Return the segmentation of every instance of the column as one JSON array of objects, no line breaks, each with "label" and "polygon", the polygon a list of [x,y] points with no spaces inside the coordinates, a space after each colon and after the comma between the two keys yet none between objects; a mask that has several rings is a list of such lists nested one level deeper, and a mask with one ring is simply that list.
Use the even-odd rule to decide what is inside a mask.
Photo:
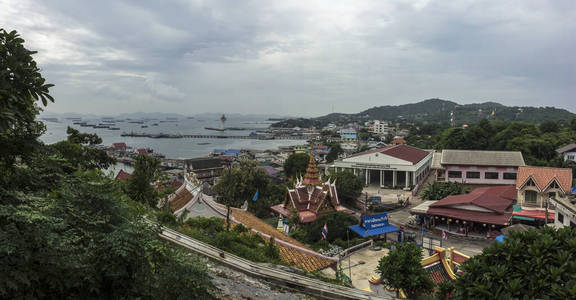
[{"label": "column", "polygon": [[368,178],[369,174],[368,169],[363,170],[365,171],[365,185],[367,186],[369,184],[369,180]]},{"label": "column", "polygon": [[384,184],[384,171],[382,170],[380,170],[380,186],[381,188]]},{"label": "column", "polygon": [[393,188],[397,186],[397,172],[395,169],[393,172],[393,185],[392,183]]},{"label": "column", "polygon": [[408,188],[410,184],[409,181],[410,183],[409,178],[410,180],[410,174],[413,172],[405,171],[405,187]]},{"label": "column", "polygon": [[417,173],[413,172],[412,173],[412,177],[413,185],[415,186],[418,182],[415,175]]}]

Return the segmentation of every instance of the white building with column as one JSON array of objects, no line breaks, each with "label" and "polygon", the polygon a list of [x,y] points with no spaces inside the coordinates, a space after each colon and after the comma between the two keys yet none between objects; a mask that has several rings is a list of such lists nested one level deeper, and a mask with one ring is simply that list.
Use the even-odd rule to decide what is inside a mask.
[{"label": "white building with column", "polygon": [[395,145],[382,148],[379,148],[356,154],[346,158],[335,161],[332,165],[325,166],[330,170],[335,171],[350,170],[364,179],[366,185],[379,185],[380,187],[397,188],[409,188],[415,186],[423,180],[429,172],[433,154],[432,152],[405,145]]}]

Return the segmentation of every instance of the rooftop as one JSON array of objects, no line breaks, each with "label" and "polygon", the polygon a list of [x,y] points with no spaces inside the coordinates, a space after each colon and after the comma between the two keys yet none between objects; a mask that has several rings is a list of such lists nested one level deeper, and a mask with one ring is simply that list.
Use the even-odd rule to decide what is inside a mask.
[{"label": "rooftop", "polygon": [[442,151],[441,164],[446,165],[469,165],[492,166],[524,166],[525,164],[521,151],[494,151],[472,150],[457,150],[445,149]]},{"label": "rooftop", "polygon": [[557,149],[556,148],[556,152],[561,154],[567,152],[569,152],[576,149],[576,144],[572,143],[574,144],[570,144]]},{"label": "rooftop", "polygon": [[566,194],[570,193],[572,185],[572,169],[568,168],[537,167],[529,166],[523,166],[518,169],[518,173],[516,187],[519,189],[526,183],[529,178],[532,178],[537,187],[542,191],[555,179]]}]

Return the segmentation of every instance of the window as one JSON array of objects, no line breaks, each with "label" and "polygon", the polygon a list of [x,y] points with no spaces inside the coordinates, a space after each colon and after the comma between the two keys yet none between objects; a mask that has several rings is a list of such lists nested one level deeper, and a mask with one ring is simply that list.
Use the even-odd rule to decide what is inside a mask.
[{"label": "window", "polygon": [[527,182],[526,186],[535,186],[535,184],[533,180],[531,179]]},{"label": "window", "polygon": [[499,179],[499,173],[497,172],[485,172],[485,179]]},{"label": "window", "polygon": [[528,204],[536,204],[537,200],[537,192],[535,191],[525,191],[525,203]]},{"label": "window", "polygon": [[479,179],[480,177],[480,172],[466,172],[466,177],[468,178],[475,179]]},{"label": "window", "polygon": [[512,173],[506,172],[504,173],[503,174],[503,179],[511,180],[515,180],[517,179],[517,175],[516,173]]},{"label": "window", "polygon": [[462,172],[460,171],[448,171],[448,177],[451,178],[461,178],[462,176]]},{"label": "window", "polygon": [[560,213],[558,213],[558,220],[560,224],[563,224],[564,222],[564,215]]}]

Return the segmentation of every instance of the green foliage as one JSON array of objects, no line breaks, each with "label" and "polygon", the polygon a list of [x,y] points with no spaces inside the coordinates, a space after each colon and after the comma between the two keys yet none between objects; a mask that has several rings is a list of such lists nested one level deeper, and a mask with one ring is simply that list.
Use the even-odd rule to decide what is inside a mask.
[{"label": "green foliage", "polygon": [[158,232],[143,220],[144,209],[124,194],[117,182],[104,176],[96,164],[85,162],[105,160],[97,155],[87,155],[83,146],[101,142],[98,137],[89,135],[81,137],[78,132],[68,132],[77,138],[54,147],[44,145],[36,139],[42,133],[43,124],[34,120],[39,111],[35,101],[40,100],[46,105],[48,100],[54,101],[48,94],[49,85],[45,84],[29,51],[22,46],[23,40],[14,32],[0,31],[0,135],[0,232],[0,299],[157,299],[210,298],[211,284],[204,267],[195,256],[185,255],[158,240]]},{"label": "green foliage", "polygon": [[382,280],[387,284],[397,289],[402,289],[407,295],[411,299],[417,298],[419,295],[431,292],[434,288],[434,284],[421,265],[422,255],[422,250],[416,243],[397,243],[395,249],[390,251],[387,256],[382,257],[376,270],[380,275]]},{"label": "green foliage", "polygon": [[257,262],[264,262],[278,264],[284,264],[279,258],[279,250],[275,243],[267,242],[258,235],[253,233],[242,225],[236,225],[231,231],[226,231],[225,227],[224,220],[217,218],[191,218],[187,220],[185,224],[163,224],[203,242],[209,244],[227,252],[233,253],[238,256]]},{"label": "green foliage", "polygon": [[364,186],[362,180],[351,171],[347,170],[342,171],[331,174],[331,179],[336,181],[336,186],[338,195],[341,201],[346,203],[351,206],[355,206],[355,200],[361,195],[363,187]]},{"label": "green foliage", "polygon": [[292,178],[303,176],[306,172],[306,170],[310,160],[309,154],[305,153],[294,153],[287,158],[284,164],[284,171],[287,177]]},{"label": "green foliage", "polygon": [[117,162],[114,158],[109,156],[105,150],[95,148],[90,146],[102,143],[101,138],[95,134],[80,133],[78,130],[68,127],[68,136],[67,140],[58,142],[50,146],[56,150],[63,157],[77,169],[87,170],[88,169],[106,169]]},{"label": "green foliage", "polygon": [[347,234],[348,226],[355,225],[359,223],[358,219],[354,216],[343,212],[334,212],[321,216],[311,223],[299,225],[297,231],[292,234],[292,237],[305,243],[312,244],[316,243],[322,239],[321,231],[324,225],[326,224],[328,228],[328,234],[327,241],[332,242],[338,239],[343,240],[347,240]]},{"label": "green foliage", "polygon": [[152,207],[156,205],[158,198],[158,194],[152,185],[157,178],[158,178],[160,162],[155,158],[144,155],[139,155],[135,157],[134,172],[127,182],[126,189],[127,194],[134,200]]},{"label": "green foliage", "polygon": [[494,243],[484,249],[481,255],[475,256],[462,265],[463,274],[454,282],[456,287],[453,299],[576,299],[576,259],[576,228],[564,228],[559,230],[549,227],[544,228],[522,232],[512,232],[505,238],[503,243]]},{"label": "green foliage", "polygon": [[256,162],[248,160],[240,160],[238,164],[231,169],[224,172],[222,176],[218,180],[215,185],[214,190],[217,194],[220,202],[233,207],[239,207],[246,201],[253,202],[252,200],[256,192],[259,191],[259,198],[266,197],[267,195],[267,189],[270,184],[270,179],[267,173],[262,169],[257,167]]},{"label": "green foliage", "polygon": [[46,107],[48,101],[54,102],[53,98],[48,93],[53,84],[45,84],[45,80],[40,73],[40,69],[32,57],[36,52],[24,48],[24,40],[14,31],[8,32],[0,27],[0,172],[4,166],[7,171],[15,162],[18,157],[24,159],[38,147],[39,143],[37,139],[45,130],[44,125],[34,119],[41,110],[35,103],[40,100]]},{"label": "green foliage", "polygon": [[456,182],[435,182],[426,185],[422,190],[422,194],[421,195],[422,199],[427,200],[440,200],[448,196],[452,195],[456,195],[465,193],[466,191],[463,184]]},{"label": "green foliage", "polygon": [[343,153],[345,153],[344,152],[340,144],[338,143],[331,145],[330,151],[326,156],[326,161],[330,163],[337,159],[338,159],[339,155]]},{"label": "green foliage", "polygon": [[158,275],[168,273],[168,268],[173,272],[175,266],[187,272],[179,283],[191,290],[181,289],[175,292],[180,296],[194,294],[207,296],[210,284],[205,275],[205,269],[157,239],[157,232],[144,223],[140,211],[122,192],[116,182],[103,176],[97,171],[88,171],[66,177],[58,189],[34,196],[16,191],[12,192],[19,200],[19,205],[0,205],[0,271],[6,278],[0,282],[0,298],[75,298],[79,299],[94,298],[152,298],[161,295],[158,289],[165,289],[168,282]]}]

